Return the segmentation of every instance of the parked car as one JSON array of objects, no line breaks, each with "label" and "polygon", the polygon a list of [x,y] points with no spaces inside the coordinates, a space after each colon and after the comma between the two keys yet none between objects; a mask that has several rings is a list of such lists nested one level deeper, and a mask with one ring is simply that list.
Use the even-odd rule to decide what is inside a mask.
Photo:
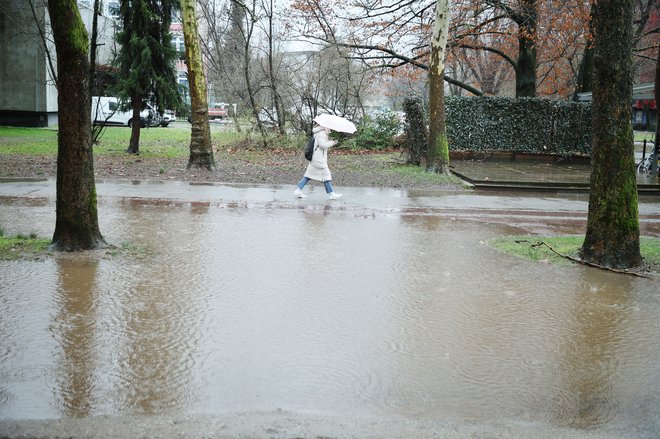
[{"label": "parked car", "polygon": [[[93,124],[110,125],[116,125],[132,127],[134,122],[132,111],[120,111],[120,99],[116,97],[93,96],[91,114]],[[161,125],[161,119],[157,112],[148,102],[143,103],[143,109],[140,114],[140,118],[139,122],[141,127],[153,127]]]},{"label": "parked car", "polygon": [[165,110],[161,118],[160,125],[163,127],[167,127],[171,122],[175,122],[176,120],[176,116],[174,112],[170,110]]},{"label": "parked car", "polygon": [[227,109],[228,103],[217,103],[208,108],[208,115],[209,119],[223,119],[228,117],[228,113]]}]

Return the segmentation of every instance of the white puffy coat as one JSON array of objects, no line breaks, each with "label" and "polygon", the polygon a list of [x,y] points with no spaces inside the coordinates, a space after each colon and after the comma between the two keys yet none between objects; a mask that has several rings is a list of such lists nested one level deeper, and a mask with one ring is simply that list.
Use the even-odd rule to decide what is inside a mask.
[{"label": "white puffy coat", "polygon": [[316,126],[313,130],[315,140],[314,153],[312,159],[308,165],[304,176],[310,179],[323,182],[324,181],[328,181],[332,179],[330,171],[327,162],[328,149],[336,144],[336,141],[330,140],[328,135],[329,131],[322,127]]}]

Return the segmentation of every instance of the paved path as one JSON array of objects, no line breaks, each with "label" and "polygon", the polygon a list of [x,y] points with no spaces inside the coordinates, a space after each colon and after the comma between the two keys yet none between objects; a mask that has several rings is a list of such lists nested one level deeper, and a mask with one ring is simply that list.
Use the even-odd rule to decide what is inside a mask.
[{"label": "paved path", "polygon": [[[532,226],[571,226],[577,233],[586,220],[589,196],[571,191],[554,193],[522,191],[467,191],[441,192],[349,187],[339,188],[344,195],[340,200],[329,201],[321,185],[308,185],[308,198],[300,199],[293,196],[294,185],[270,186],[255,186],[232,184],[197,184],[185,182],[99,181],[96,186],[101,210],[105,204],[120,199],[142,204],[161,204],[166,202],[174,206],[196,204],[221,207],[272,208],[330,212],[348,212],[357,216],[382,215],[435,215],[489,222],[512,223],[523,223]],[[56,189],[54,180],[35,181],[7,181],[0,183],[0,200],[23,199],[32,199],[54,204]],[[641,196],[639,207],[641,228],[645,235],[660,236],[660,196]]]},{"label": "paved path", "polygon": [[[570,162],[551,163],[526,160],[511,161],[503,160],[486,160],[484,161],[455,161],[451,163],[455,174],[474,185],[479,189],[491,189],[500,190],[504,189],[540,191],[566,191],[588,193],[590,181],[590,164]],[[639,194],[660,195],[660,179],[646,175],[636,175]],[[641,160],[641,153],[637,160]]]}]

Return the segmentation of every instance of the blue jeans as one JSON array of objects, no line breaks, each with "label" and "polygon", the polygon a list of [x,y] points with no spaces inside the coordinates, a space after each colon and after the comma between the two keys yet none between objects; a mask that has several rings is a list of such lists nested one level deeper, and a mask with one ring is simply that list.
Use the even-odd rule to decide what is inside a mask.
[{"label": "blue jeans", "polygon": [[[328,180],[323,182],[325,187],[325,189],[328,194],[333,193],[333,187],[331,181],[332,180]],[[298,189],[302,190],[305,186],[310,180],[308,177],[303,177],[298,184]]]}]

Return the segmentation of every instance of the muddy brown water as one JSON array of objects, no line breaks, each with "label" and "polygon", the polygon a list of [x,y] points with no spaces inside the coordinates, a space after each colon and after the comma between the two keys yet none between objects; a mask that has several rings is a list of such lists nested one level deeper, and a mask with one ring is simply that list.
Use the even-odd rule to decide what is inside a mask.
[{"label": "muddy brown water", "polygon": [[[139,253],[97,257],[53,257],[32,261],[0,261],[0,420],[139,415],[186,415],[283,410],[301,412],[472,421],[500,420],[591,429],[615,426],[659,431],[660,425],[660,289],[656,280],[629,277],[577,266],[556,266],[509,257],[487,247],[486,241],[499,235],[528,233],[526,226],[456,219],[426,214],[363,214],[347,209],[283,209],[193,202],[175,205],[120,199],[103,202],[101,228],[109,242],[129,241]],[[53,203],[35,200],[28,202],[7,201],[0,206],[0,222],[10,229],[53,233]]]}]

